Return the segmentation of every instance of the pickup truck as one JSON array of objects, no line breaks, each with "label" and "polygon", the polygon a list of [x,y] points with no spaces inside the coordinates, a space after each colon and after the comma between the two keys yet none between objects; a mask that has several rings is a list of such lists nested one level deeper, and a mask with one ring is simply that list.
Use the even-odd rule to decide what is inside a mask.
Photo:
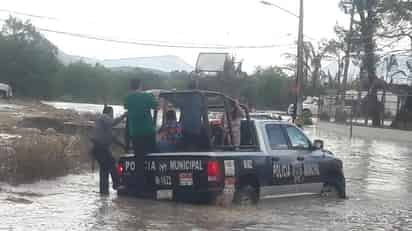
[{"label": "pickup truck", "polygon": [[[138,165],[133,154],[124,155],[119,160],[117,168],[120,179],[118,190],[119,195],[130,194],[157,199],[197,202],[210,202],[215,203],[232,202],[240,204],[249,204],[258,202],[258,200],[267,198],[295,196],[312,194],[329,195],[335,195],[343,198],[346,196],[345,181],[341,160],[323,148],[323,141],[317,140],[312,143],[302,130],[294,125],[284,121],[272,120],[251,120],[245,107],[246,117],[241,123],[241,144],[237,147],[230,144],[218,145],[214,144],[210,146],[209,150],[193,151],[182,151],[171,153],[152,153],[145,156],[144,163],[139,167],[144,167],[144,179],[139,179],[136,172]],[[199,94],[204,97],[216,94],[222,97],[226,106],[232,102],[230,98],[217,93],[196,91],[189,93],[172,92],[163,95],[168,99],[187,94]],[[205,126],[209,124],[206,114],[202,119]],[[206,109],[217,108],[216,105],[207,105]],[[206,132],[206,139],[214,136]]]}]

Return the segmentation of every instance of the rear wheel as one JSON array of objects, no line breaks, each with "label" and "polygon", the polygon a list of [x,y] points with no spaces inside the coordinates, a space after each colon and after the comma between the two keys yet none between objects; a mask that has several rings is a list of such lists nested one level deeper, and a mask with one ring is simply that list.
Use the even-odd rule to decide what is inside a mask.
[{"label": "rear wheel", "polygon": [[129,191],[129,189],[127,188],[119,188],[119,187],[115,190],[117,191],[117,195],[122,196],[129,196],[133,194]]},{"label": "rear wheel", "polygon": [[240,186],[242,187],[237,190],[236,191],[234,197],[234,202],[235,204],[244,206],[253,205],[257,203],[259,198],[258,197],[257,189],[254,187],[250,185],[246,185],[244,186]]}]

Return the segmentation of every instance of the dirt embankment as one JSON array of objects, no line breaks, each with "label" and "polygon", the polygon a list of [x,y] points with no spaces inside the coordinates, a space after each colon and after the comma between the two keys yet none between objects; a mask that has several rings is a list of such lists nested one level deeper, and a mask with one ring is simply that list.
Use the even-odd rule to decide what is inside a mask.
[{"label": "dirt embankment", "polygon": [[5,181],[11,183],[19,183],[28,182],[40,179],[55,177],[74,172],[90,169],[91,162],[89,154],[90,144],[87,136],[93,115],[82,115],[70,110],[60,110],[36,101],[29,101],[13,100],[11,101],[0,101],[0,181]]}]

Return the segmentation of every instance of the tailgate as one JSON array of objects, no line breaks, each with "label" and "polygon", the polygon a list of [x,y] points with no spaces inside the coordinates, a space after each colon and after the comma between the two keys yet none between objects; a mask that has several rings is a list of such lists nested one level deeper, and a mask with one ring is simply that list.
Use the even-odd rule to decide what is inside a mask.
[{"label": "tailgate", "polygon": [[184,189],[194,191],[206,190],[208,187],[208,172],[207,172],[209,157],[200,157],[166,156],[148,156],[144,162],[146,179],[148,184],[155,189]]},{"label": "tailgate", "polygon": [[117,171],[119,175],[119,182],[121,186],[126,186],[131,189],[137,188],[139,186],[138,183],[140,183],[137,176],[138,174],[139,167],[137,163],[136,158],[134,155],[124,155],[126,156],[121,156],[118,162],[117,169]]},{"label": "tailgate", "polygon": [[224,173],[224,167],[215,157],[206,155],[188,155],[184,153],[173,153],[171,154],[154,154],[145,156],[144,161],[144,180],[139,180],[139,168],[136,162],[136,157],[132,156],[128,157],[123,157],[118,161],[122,164],[122,168],[121,184],[129,188],[141,188],[139,184],[144,184],[144,191],[154,196],[158,199],[172,199],[179,195],[185,197],[186,195],[193,196],[199,196],[203,193],[218,192],[222,190],[224,185],[224,178],[222,173]]}]

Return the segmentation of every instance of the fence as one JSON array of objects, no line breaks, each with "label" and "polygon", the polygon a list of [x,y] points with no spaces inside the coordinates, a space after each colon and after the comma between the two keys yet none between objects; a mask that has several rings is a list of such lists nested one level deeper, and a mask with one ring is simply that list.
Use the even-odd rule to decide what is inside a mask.
[{"label": "fence", "polygon": [[[344,97],[337,95],[321,95],[319,101],[318,105],[319,119],[333,122],[367,126],[390,127],[405,129],[412,129],[411,124],[406,122],[402,124],[403,123],[393,124],[401,120],[406,120],[409,118],[398,118],[404,108],[408,97],[412,97],[412,95],[400,94],[396,94],[389,92],[378,92],[377,97],[368,96],[366,91],[361,92],[349,91]],[[373,119],[379,119],[379,123],[373,123]]]}]

